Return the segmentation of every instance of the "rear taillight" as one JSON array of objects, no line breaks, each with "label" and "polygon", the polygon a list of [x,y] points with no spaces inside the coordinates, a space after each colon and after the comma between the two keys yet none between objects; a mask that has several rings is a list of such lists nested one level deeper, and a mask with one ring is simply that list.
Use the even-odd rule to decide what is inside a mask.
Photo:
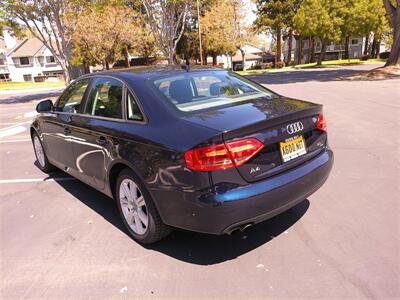
[{"label": "rear taillight", "polygon": [[248,139],[239,140],[227,143],[197,148],[190,150],[185,153],[185,159],[188,168],[199,171],[208,171],[220,169],[225,169],[242,165],[257,154],[265,145],[255,138],[246,138]]},{"label": "rear taillight", "polygon": [[316,124],[317,129],[323,132],[327,132],[327,126],[325,116],[322,114],[321,113],[318,117],[317,122],[317,126]]}]

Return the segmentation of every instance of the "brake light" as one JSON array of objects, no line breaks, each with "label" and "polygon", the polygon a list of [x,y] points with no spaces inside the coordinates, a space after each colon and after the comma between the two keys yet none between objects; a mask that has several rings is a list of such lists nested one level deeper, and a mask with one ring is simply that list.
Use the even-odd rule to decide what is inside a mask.
[{"label": "brake light", "polygon": [[323,132],[327,132],[327,126],[325,116],[322,114],[321,113],[318,117],[317,122],[317,126],[316,124],[317,129]]},{"label": "brake light", "polygon": [[197,148],[190,150],[185,153],[185,159],[188,168],[199,171],[208,171],[220,169],[225,169],[242,165],[256,155],[265,146],[260,141],[254,138],[240,140],[216,145]]}]

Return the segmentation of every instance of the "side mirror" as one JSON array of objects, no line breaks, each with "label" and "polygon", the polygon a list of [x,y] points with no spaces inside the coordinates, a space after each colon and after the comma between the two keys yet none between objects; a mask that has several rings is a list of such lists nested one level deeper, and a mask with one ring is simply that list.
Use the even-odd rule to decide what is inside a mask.
[{"label": "side mirror", "polygon": [[52,101],[48,99],[49,100],[44,100],[38,103],[38,105],[36,107],[36,111],[39,113],[48,112],[52,111],[54,107]]}]

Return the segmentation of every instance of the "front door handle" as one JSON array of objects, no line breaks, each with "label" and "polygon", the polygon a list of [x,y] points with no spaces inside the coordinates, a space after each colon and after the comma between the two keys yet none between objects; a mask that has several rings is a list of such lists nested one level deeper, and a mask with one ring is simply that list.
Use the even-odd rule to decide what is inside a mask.
[{"label": "front door handle", "polygon": [[67,135],[71,134],[71,129],[70,131],[69,127],[64,127],[64,134]]},{"label": "front door handle", "polygon": [[101,145],[104,145],[108,143],[107,139],[103,136],[100,136],[99,139],[98,138],[96,142]]}]

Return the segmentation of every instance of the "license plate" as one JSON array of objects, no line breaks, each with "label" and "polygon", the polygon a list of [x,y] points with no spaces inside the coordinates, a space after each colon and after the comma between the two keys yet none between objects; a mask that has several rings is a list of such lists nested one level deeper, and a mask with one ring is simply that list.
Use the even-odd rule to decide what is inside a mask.
[{"label": "license plate", "polygon": [[280,142],[280,149],[283,161],[283,162],[287,162],[298,157],[303,155],[306,154],[306,149],[305,142],[303,136],[297,136],[299,137],[295,137],[285,140],[284,142]]}]

